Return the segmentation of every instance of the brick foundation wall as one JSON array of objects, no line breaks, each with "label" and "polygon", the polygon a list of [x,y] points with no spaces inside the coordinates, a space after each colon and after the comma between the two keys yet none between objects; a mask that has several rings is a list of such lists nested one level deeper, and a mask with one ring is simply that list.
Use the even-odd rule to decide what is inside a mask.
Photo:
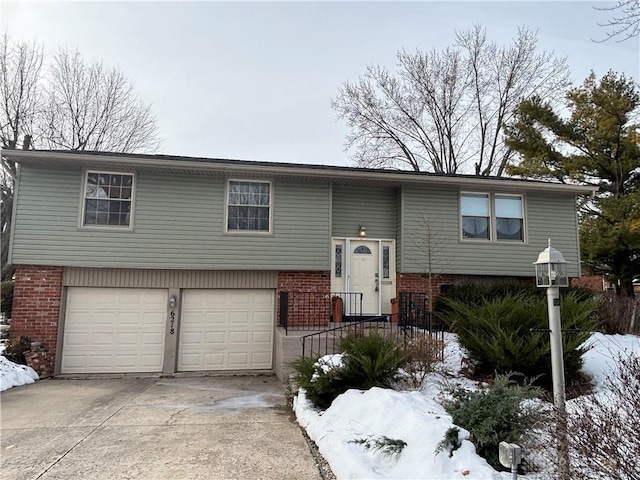
[{"label": "brick foundation wall", "polygon": [[429,291],[429,282],[427,274],[397,273],[396,278],[396,295],[398,299],[400,296],[400,292],[407,292],[424,293],[435,302],[435,300],[438,296],[442,285],[447,285],[454,284],[456,279],[454,275],[445,274],[432,277],[431,291]]},{"label": "brick foundation wall", "polygon": [[331,301],[330,297],[331,285],[331,276],[330,271],[314,271],[310,272],[300,271],[280,271],[278,275],[278,305],[277,312],[278,324],[280,319],[280,292],[289,292],[288,307],[288,327],[324,327],[328,325],[331,312]]},{"label": "brick foundation wall", "polygon": [[40,342],[43,350],[47,353],[47,363],[43,365],[43,371],[53,372],[53,363],[56,355],[59,317],[62,289],[62,277],[63,267],[24,265],[18,265],[16,268],[11,323],[11,337],[27,336],[33,341]]},{"label": "brick foundation wall", "polygon": [[431,291],[429,291],[428,282],[428,276],[425,274],[403,273],[397,273],[396,280],[396,294],[398,299],[402,291],[420,293],[424,293],[433,299],[434,304],[440,294],[442,285],[454,285],[468,283],[475,283],[488,284],[503,281],[514,281],[524,283],[535,283],[534,277],[509,277],[487,276],[473,276],[444,274],[438,275],[433,277]]}]

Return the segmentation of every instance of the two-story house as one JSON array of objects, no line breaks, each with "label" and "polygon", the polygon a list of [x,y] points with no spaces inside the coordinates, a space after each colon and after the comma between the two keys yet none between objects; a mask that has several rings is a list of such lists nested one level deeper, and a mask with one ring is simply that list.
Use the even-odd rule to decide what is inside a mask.
[{"label": "two-story house", "polygon": [[[391,312],[391,300],[404,291],[421,291],[434,296],[446,284],[506,277],[531,278],[538,253],[546,247],[549,236],[568,261],[570,277],[580,276],[576,196],[591,193],[592,188],[523,180],[323,166],[154,155],[137,155],[91,152],[9,150],[2,153],[19,164],[9,261],[16,267],[12,323],[13,335],[25,335],[39,341],[54,361],[54,373],[163,373],[228,370],[283,370],[277,346],[282,333],[278,326],[279,292],[314,292],[330,300],[333,291],[360,294],[359,313],[375,315]],[[426,292],[428,272],[436,277],[431,292]],[[304,315],[329,316],[329,308]]]}]

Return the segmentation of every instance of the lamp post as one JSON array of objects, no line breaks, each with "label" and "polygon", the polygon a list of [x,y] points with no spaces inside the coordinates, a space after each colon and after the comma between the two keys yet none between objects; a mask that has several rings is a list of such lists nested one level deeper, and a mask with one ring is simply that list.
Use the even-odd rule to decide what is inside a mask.
[{"label": "lamp post", "polygon": [[562,254],[551,245],[551,240],[549,239],[547,248],[540,253],[537,260],[534,264],[536,271],[536,283],[538,287],[547,288],[547,295],[550,337],[551,359],[554,403],[557,411],[557,437],[559,468],[559,479],[566,480],[570,479],[570,469],[567,436],[566,401],[563,351],[559,291],[559,287],[568,287],[567,263]]}]

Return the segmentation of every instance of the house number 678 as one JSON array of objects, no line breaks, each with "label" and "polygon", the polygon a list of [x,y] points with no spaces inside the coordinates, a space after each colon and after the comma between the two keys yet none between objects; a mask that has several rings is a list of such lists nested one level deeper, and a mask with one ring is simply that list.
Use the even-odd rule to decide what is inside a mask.
[{"label": "house number 678", "polygon": [[170,312],[170,334],[175,334],[175,312],[176,311],[172,310]]}]

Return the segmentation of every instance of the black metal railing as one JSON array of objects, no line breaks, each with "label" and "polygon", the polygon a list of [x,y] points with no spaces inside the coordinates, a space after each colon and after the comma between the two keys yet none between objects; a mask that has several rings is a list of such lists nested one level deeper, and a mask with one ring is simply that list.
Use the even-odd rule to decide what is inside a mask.
[{"label": "black metal railing", "polygon": [[[362,316],[363,293],[359,292],[331,292],[332,309],[331,310],[331,322],[339,322],[346,318],[354,317]],[[335,317],[340,316],[340,319]]]},{"label": "black metal railing", "polygon": [[444,323],[436,316],[430,310],[428,305],[429,301],[427,294],[420,292],[406,292],[400,292],[399,299],[399,318],[398,322],[400,325],[413,326],[427,329],[431,331],[446,330]]},{"label": "black metal railing", "polygon": [[420,325],[402,324],[396,318],[399,313],[386,314],[348,323],[319,332],[309,334],[301,337],[302,347],[302,356],[315,358],[340,352],[340,345],[344,337],[351,335],[365,335],[370,332],[376,332],[399,341],[405,348],[415,339],[419,337],[429,337],[436,342],[440,350],[438,355],[442,358],[444,350],[444,330],[433,330]]},{"label": "black metal railing", "polygon": [[359,292],[334,292],[328,293],[299,291],[279,292],[278,320],[279,326],[284,328],[286,335],[290,331],[324,330],[331,327],[331,323],[337,323],[359,319],[362,315],[363,294]]}]

